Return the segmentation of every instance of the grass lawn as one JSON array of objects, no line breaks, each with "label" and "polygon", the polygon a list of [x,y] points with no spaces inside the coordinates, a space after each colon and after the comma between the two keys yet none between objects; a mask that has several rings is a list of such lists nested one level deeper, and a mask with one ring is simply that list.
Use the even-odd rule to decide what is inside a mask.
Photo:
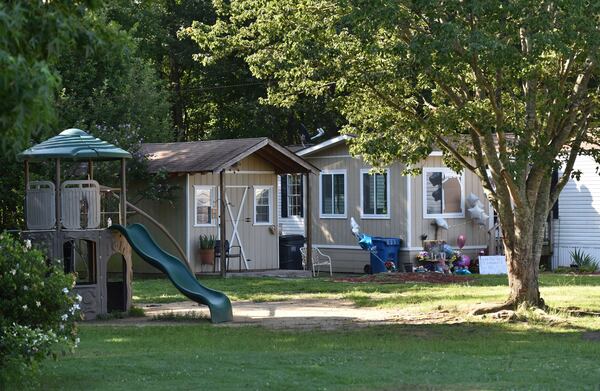
[{"label": "grass lawn", "polygon": [[597,390],[600,383],[600,341],[587,341],[582,338],[582,331],[509,324],[424,325],[374,327],[360,330],[331,332],[315,331],[275,331],[252,327],[216,327],[203,323],[196,325],[130,327],[83,326],[81,330],[82,343],[76,354],[43,364],[41,380],[44,389],[91,390],[127,390],[141,388],[145,390],[234,390],[238,389],[277,390],[469,389],[484,389]]},{"label": "grass lawn", "polygon": [[[74,355],[43,363],[37,386],[49,390],[127,390],[141,388],[148,390],[238,390],[324,390],[515,389],[598,390],[600,386],[600,317],[572,317],[557,313],[558,322],[539,321],[507,323],[476,318],[462,324],[402,324],[336,331],[272,330],[259,327],[230,327],[214,326],[205,321],[169,325],[117,326],[83,323],[80,330],[81,345]],[[358,305],[407,308],[412,311],[459,310],[467,303],[501,300],[506,294],[506,279],[499,277],[479,277],[467,284],[443,285],[407,284],[357,284],[332,282],[325,279],[202,279],[207,286],[225,291],[235,300],[246,299],[259,301],[309,297],[344,298],[354,300]],[[548,275],[542,275],[542,295],[555,307],[575,306],[594,311],[600,310],[600,278]],[[184,300],[164,280],[135,281],[134,293],[137,303]]]},{"label": "grass lawn", "polygon": [[[338,298],[349,299],[359,306],[396,307],[408,308],[418,311],[426,311],[438,309],[453,310],[463,310],[479,302],[500,302],[508,296],[507,276],[489,276],[473,275],[473,282],[446,285],[417,283],[393,284],[331,282],[330,278],[300,279],[260,278],[233,278],[225,279],[209,277],[200,279],[201,283],[211,288],[225,292],[231,300],[274,301],[296,298]],[[562,275],[547,273],[540,276],[541,293],[548,305],[554,308],[581,307],[595,311],[600,311],[600,275]],[[174,288],[168,279],[134,280],[133,287],[133,303],[164,303],[188,300]]]}]

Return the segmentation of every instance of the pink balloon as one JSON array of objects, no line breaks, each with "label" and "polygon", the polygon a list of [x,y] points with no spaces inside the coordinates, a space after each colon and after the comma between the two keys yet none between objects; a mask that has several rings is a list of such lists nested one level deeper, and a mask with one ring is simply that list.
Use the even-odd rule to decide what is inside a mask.
[{"label": "pink balloon", "polygon": [[471,260],[469,256],[464,254],[463,254],[461,258],[462,264],[462,266],[467,267],[469,267],[470,266]]},{"label": "pink balloon", "polygon": [[463,248],[466,242],[466,239],[464,235],[459,235],[457,239],[457,246],[461,249]]}]

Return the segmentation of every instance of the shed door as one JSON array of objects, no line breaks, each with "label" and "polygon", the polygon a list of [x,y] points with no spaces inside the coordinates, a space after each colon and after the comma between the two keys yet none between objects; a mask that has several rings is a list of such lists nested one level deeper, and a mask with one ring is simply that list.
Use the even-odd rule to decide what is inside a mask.
[{"label": "shed door", "polygon": [[239,248],[232,248],[231,253],[234,254],[241,252],[241,260],[237,258],[232,258],[229,262],[229,270],[238,270],[241,266],[241,270],[249,270],[250,265],[247,261],[253,259],[253,254],[254,244],[250,242],[250,234],[252,227],[251,204],[252,200],[251,189],[247,186],[226,186],[226,203],[227,209],[225,214],[226,218],[226,226],[227,238],[231,246],[239,246]]}]

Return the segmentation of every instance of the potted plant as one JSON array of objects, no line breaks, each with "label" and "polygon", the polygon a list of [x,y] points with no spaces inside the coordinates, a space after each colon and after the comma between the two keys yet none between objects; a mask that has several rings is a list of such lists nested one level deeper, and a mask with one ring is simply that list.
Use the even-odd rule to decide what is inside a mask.
[{"label": "potted plant", "polygon": [[207,264],[211,265],[214,264],[215,242],[215,235],[206,235],[202,234],[204,235],[200,235],[200,241],[199,256],[201,264]]}]

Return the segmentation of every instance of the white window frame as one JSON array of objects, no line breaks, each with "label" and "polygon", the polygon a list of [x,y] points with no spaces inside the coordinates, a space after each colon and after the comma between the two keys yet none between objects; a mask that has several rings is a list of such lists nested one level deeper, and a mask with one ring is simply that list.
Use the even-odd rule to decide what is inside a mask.
[{"label": "white window frame", "polygon": [[[440,217],[443,218],[465,218],[465,174],[464,170],[460,175],[448,167],[422,167],[422,197],[423,219],[432,219]],[[431,172],[441,172],[445,174],[448,173],[458,176],[460,182],[461,194],[461,213],[435,213],[431,214],[427,213],[427,195],[426,191],[427,187],[427,173]],[[444,198],[442,198],[442,211],[443,207]]]},{"label": "white window frame", "polygon": [[[347,188],[348,184],[347,177],[347,170],[343,169],[338,169],[334,170],[324,170],[320,172],[319,179],[319,214],[320,218],[325,219],[347,219],[348,196],[348,192]],[[323,204],[322,200],[323,198],[322,179],[323,175],[333,175],[336,174],[342,174],[344,178],[344,210],[343,214],[327,214],[323,213]]]},{"label": "white window frame", "polygon": [[[273,186],[269,185],[253,185],[253,225],[257,226],[264,225],[269,225],[269,226],[273,224]],[[256,211],[257,204],[256,193],[257,190],[268,190],[269,192],[268,202],[269,212],[269,222],[257,222],[256,219],[257,216]]]},{"label": "white window frame", "polygon": [[197,216],[198,199],[196,195],[197,190],[210,190],[210,198],[211,208],[216,209],[218,214],[218,206],[216,202],[216,186],[210,185],[194,185],[194,211],[193,209],[194,217],[194,227],[215,227],[217,218],[213,218],[212,213],[210,217],[211,223],[198,223]]},{"label": "white window frame", "polygon": [[[301,174],[285,174],[287,178],[286,179],[286,183],[287,189],[286,187],[287,207],[287,218],[301,218],[304,214],[303,198],[304,186],[304,181]],[[300,193],[293,195],[299,198],[300,202],[299,206],[302,213],[300,214],[293,214],[291,210],[290,182],[290,178],[293,176],[298,176],[300,179]]]},{"label": "white window frame", "polygon": [[[370,173],[370,169],[360,169],[360,215],[361,219],[391,219],[391,213],[390,184],[391,180],[390,171],[389,169],[382,170],[386,173],[386,192],[387,214],[368,214],[364,213],[364,174],[373,175]],[[376,211],[376,207],[374,210]]]}]

